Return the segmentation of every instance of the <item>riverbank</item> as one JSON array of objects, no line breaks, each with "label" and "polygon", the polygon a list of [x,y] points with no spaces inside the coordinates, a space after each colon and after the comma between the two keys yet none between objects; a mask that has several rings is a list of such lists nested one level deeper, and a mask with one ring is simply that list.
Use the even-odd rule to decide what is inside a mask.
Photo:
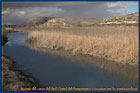
[{"label": "riverbank", "polygon": [[[24,88],[31,88],[36,86],[36,85],[33,79],[30,77],[21,72],[15,65],[15,61],[5,56],[1,56],[1,61],[3,62],[1,62],[3,74],[2,75],[2,80],[3,78],[2,83],[2,91],[5,92],[14,91],[12,92],[17,91],[22,91],[19,89]],[[12,32],[4,32],[2,37],[4,37],[0,40],[4,40],[3,41],[2,48],[3,46],[6,42],[8,42],[7,34]]]},{"label": "riverbank", "polygon": [[7,57],[3,56],[1,58],[3,61],[3,79],[2,84],[3,82],[3,87],[2,91],[4,92],[13,91],[22,91],[19,89],[24,88],[31,88],[36,86],[32,78],[31,78],[27,76],[23,73],[17,68],[16,69],[15,62],[15,61]]},{"label": "riverbank", "polygon": [[74,55],[79,54],[83,54],[87,55],[96,56],[110,60],[111,60],[125,64],[138,65],[139,56],[138,55],[139,48],[138,45],[139,45],[138,40],[138,28],[135,26],[130,27],[126,26],[118,27],[108,26],[110,27],[105,27],[81,28],[71,28],[43,29],[37,29],[34,31],[29,31],[28,34],[27,43],[28,41],[29,45],[40,48],[42,47],[44,48],[48,48],[57,49],[57,50],[61,49],[69,51]]}]

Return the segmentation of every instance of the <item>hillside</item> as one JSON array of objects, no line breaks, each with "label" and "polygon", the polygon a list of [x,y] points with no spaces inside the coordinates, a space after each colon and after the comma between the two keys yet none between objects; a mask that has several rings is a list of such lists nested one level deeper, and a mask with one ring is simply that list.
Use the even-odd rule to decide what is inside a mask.
[{"label": "hillside", "polygon": [[52,17],[35,17],[37,18],[33,18],[29,19],[25,25],[28,26],[32,26],[42,24],[46,22],[49,22],[47,21],[54,18]]},{"label": "hillside", "polygon": [[100,18],[72,18],[66,17],[68,18],[63,18],[49,17],[36,17],[38,18],[33,18],[29,19],[25,25],[28,26],[40,26],[55,27],[59,27],[57,26],[61,27],[59,26],[65,27],[69,27],[80,26],[93,25],[102,21],[104,19]]},{"label": "hillside", "polygon": [[66,17],[62,18],[54,17],[38,17],[29,19],[25,25],[28,26],[32,26],[47,27],[90,27],[96,25],[127,25],[129,24],[134,25],[139,23],[139,16],[138,12],[136,13],[131,14],[120,16],[115,16],[107,18],[102,19],[104,18],[74,18]]},{"label": "hillside", "polygon": [[131,14],[120,16],[115,16],[104,19],[101,23],[104,24],[138,24],[139,22],[139,13],[138,12],[136,13]]}]

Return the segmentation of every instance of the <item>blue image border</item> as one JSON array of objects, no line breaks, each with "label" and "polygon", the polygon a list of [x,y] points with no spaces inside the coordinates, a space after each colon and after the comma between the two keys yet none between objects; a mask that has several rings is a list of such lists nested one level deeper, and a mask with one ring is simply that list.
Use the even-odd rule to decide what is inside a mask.
[{"label": "blue image border", "polygon": [[[34,2],[32,1],[37,2],[45,2],[43,1],[50,2],[57,2],[55,1],[60,2],[72,2],[70,1],[75,2],[85,2],[89,1],[87,2],[99,1],[103,1],[107,2],[112,1],[138,1],[140,0],[0,0],[1,5],[0,3],[1,10],[0,8],[1,15],[0,16],[1,16],[0,21],[1,21],[1,26],[2,24],[2,18],[1,14],[2,16],[2,2]],[[140,84],[139,82],[140,78],[139,76],[138,84],[139,86],[138,87],[138,93],[139,91],[140,87],[139,83]],[[2,53],[1,49],[3,48],[0,49],[1,53],[0,51],[0,53],[2,57]],[[66,92],[69,93],[78,93],[76,92]],[[140,48],[140,40],[139,42],[139,50]],[[0,71],[2,68],[1,67],[1,63],[0,66]],[[139,41],[140,39],[140,33],[139,34]],[[139,53],[139,59],[140,57],[140,51]],[[1,79],[0,81],[0,85],[1,87]],[[139,9],[140,7],[140,2],[139,3]],[[50,93],[55,93],[53,92],[47,92]],[[0,80],[1,78],[1,73],[0,75]],[[0,87],[0,92],[2,91]],[[133,93],[137,93],[137,92],[133,92],[132,90]],[[139,72],[140,74],[140,70],[139,68]],[[35,93],[37,92],[33,92],[31,93]],[[106,92],[102,92],[100,93],[104,93]],[[2,42],[0,42],[1,45]],[[140,23],[139,26],[140,28]],[[125,90],[124,92],[126,93]],[[16,92],[19,93],[21,92]],[[126,92],[129,93],[130,93],[130,92]],[[140,29],[138,30],[140,31]],[[1,32],[0,34],[1,36]],[[0,40],[1,41],[1,37]],[[118,90],[117,92],[119,92]],[[139,18],[140,20],[140,17]],[[140,65],[139,66],[140,68]]]}]

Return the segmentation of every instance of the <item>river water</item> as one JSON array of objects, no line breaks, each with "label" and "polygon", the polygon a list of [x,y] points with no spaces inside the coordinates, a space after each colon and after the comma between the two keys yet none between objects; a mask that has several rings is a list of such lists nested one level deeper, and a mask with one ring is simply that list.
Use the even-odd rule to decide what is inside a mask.
[{"label": "river water", "polygon": [[27,39],[27,34],[23,32],[16,32],[8,35],[8,41],[4,46],[3,50],[3,54],[15,60],[16,60],[15,65],[22,71],[26,74],[32,76],[34,79],[38,87],[65,87],[94,88],[100,88],[117,87],[115,88],[124,87],[122,88],[131,87],[137,87],[138,83],[138,71],[137,66],[133,66],[125,65],[115,62],[95,57],[88,56],[84,55],[78,55],[72,56],[69,52],[61,51],[54,50],[41,48],[42,49],[35,49],[30,47],[25,41],[26,37]]}]

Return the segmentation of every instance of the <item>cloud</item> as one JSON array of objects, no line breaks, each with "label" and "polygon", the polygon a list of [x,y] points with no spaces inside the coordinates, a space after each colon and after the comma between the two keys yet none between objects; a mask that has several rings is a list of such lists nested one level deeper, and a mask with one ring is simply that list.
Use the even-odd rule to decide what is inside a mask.
[{"label": "cloud", "polygon": [[42,15],[45,16],[52,16],[59,13],[63,13],[65,11],[63,9],[55,7],[30,7],[26,8],[14,9],[7,8],[1,13],[7,15],[5,14],[9,14],[13,16],[22,16],[23,18],[23,16],[27,17],[42,16]]},{"label": "cloud", "polygon": [[135,3],[131,2],[132,3],[128,2],[119,2],[115,3],[107,3],[107,7],[108,7],[107,11],[113,14],[118,15],[122,15],[132,13],[134,12],[130,9],[127,9],[126,6],[131,5],[129,6],[134,5],[138,6],[137,5],[136,1]]},{"label": "cloud", "polygon": [[127,14],[131,12],[133,12],[125,9],[108,9],[107,11],[114,14]]},{"label": "cloud", "polygon": [[26,13],[23,11],[19,11],[19,14],[24,15]]},{"label": "cloud", "polygon": [[7,9],[2,11],[2,14],[9,14],[10,13],[10,9],[8,7]]},{"label": "cloud", "polygon": [[3,12],[2,11],[4,23],[22,24],[25,24],[28,19],[32,17],[40,17],[44,16],[49,17],[104,17],[102,18],[113,16],[117,16],[125,14],[133,13],[134,12],[130,9],[125,8],[127,7],[125,6],[130,5],[138,6],[138,2],[103,2],[97,2],[93,3],[89,2],[85,3],[75,3],[71,2],[67,3],[59,3],[61,2],[55,3],[50,3],[43,2],[39,3],[4,3]]},{"label": "cloud", "polygon": [[25,11],[27,17],[40,16],[51,16],[61,13],[65,12],[64,11],[63,9],[55,7],[30,7],[26,8],[23,8],[20,10]]},{"label": "cloud", "polygon": [[107,7],[111,8],[116,7],[124,7],[124,4],[122,3],[117,2],[119,3],[107,3]]},{"label": "cloud", "polygon": [[21,9],[15,9],[15,10],[8,8],[7,8],[1,12],[3,13],[1,14],[6,15],[10,15],[21,16],[25,14],[25,12],[20,10]]},{"label": "cloud", "polygon": [[3,23],[6,24],[4,23],[9,24],[25,24],[28,19],[32,17],[41,17],[43,16],[54,17],[58,15],[63,14],[65,11],[63,9],[55,7],[28,7],[26,8],[22,8],[14,9],[10,8],[12,9],[8,8],[4,9],[2,13],[4,15],[3,18]]}]

